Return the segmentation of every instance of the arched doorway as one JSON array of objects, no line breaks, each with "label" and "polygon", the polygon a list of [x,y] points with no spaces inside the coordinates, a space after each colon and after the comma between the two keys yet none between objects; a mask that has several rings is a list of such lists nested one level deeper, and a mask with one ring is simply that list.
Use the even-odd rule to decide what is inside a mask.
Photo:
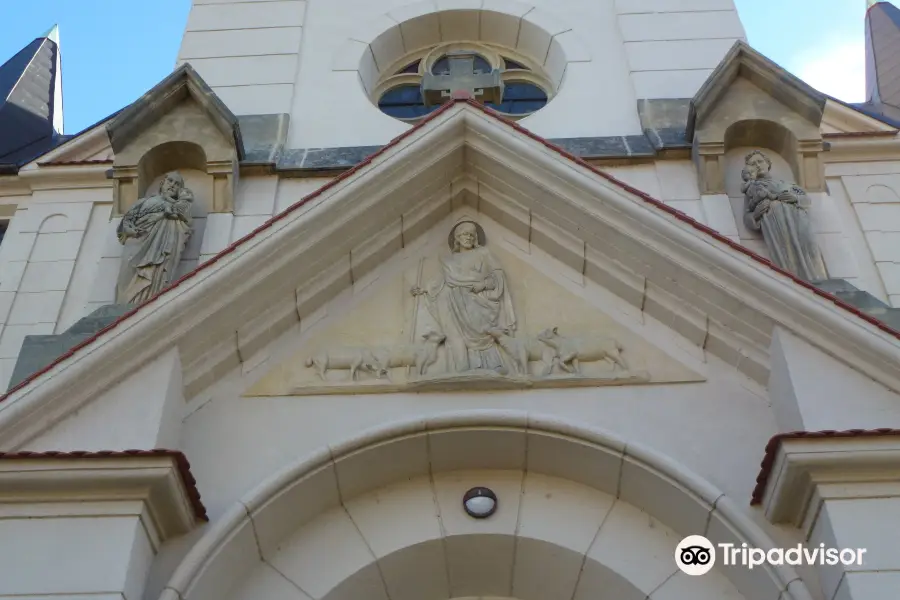
[{"label": "arched doorway", "polygon": [[[218,522],[190,552],[169,582],[167,593],[184,600],[242,599],[387,600],[442,600],[485,597],[524,600],[604,600],[735,600],[766,597],[807,600],[808,594],[790,567],[753,573],[719,568],[699,578],[678,572],[673,556],[678,542],[688,534],[705,534],[712,540],[772,547],[765,536],[707,483],[665,459],[601,433],[516,412],[475,411],[385,427],[309,457],[260,486]],[[472,519],[463,508],[463,495],[474,486],[488,486],[498,497],[497,512],[487,519]]]}]

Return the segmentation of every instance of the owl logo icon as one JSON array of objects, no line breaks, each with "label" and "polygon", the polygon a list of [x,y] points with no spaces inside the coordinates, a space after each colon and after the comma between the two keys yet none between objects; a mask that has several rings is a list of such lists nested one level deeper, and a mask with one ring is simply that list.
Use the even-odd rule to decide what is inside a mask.
[{"label": "owl logo icon", "polygon": [[684,538],[676,547],[674,556],[676,564],[681,571],[688,575],[697,576],[708,573],[715,566],[715,547],[706,537],[695,535]]}]

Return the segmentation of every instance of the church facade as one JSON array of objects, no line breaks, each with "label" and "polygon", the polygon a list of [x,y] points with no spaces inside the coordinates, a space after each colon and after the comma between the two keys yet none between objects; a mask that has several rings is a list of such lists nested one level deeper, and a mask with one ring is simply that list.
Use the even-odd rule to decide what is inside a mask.
[{"label": "church facade", "polygon": [[849,105],[812,88],[751,48],[732,0],[194,0],[173,72],[129,106],[73,136],[62,132],[61,44],[55,29],[0,65],[0,384],[0,597],[13,599],[156,600],[895,600],[900,586],[900,78],[900,10],[886,2],[870,3],[866,18],[868,101]]}]

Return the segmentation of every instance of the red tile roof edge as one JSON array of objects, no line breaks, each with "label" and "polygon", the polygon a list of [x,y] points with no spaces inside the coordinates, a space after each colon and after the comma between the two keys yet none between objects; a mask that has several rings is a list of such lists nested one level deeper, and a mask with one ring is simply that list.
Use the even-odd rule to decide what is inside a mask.
[{"label": "red tile roof edge", "polygon": [[825,133],[821,135],[825,139],[839,139],[846,138],[869,137],[894,137],[899,133],[896,129],[891,131],[880,131],[858,132],[845,132]]},{"label": "red tile roof edge", "polygon": [[103,335],[114,328],[140,310],[156,302],[165,294],[234,251],[244,243],[275,224],[334,186],[347,179],[458,103],[466,103],[553,151],[642,199],[646,202],[684,222],[724,244],[790,279],[799,285],[828,300],[900,340],[900,333],[878,320],[860,311],[851,305],[780,268],[770,261],[674,208],[636,188],[610,175],[526,129],[499,113],[476,102],[467,96],[454,98],[356,165],[336,177],[230,245],[204,263],[174,282],[152,299],[128,312],[93,335],[73,347],[46,366],[32,374],[0,396],[1,402]]},{"label": "red tile roof edge", "polygon": [[193,476],[190,470],[190,463],[182,452],[164,449],[156,449],[152,450],[94,451],[71,451],[67,452],[59,451],[46,451],[40,452],[24,451],[4,453],[0,453],[0,460],[57,459],[99,459],[122,458],[169,457],[174,460],[180,477],[187,493],[196,517],[203,521],[208,521],[207,511],[203,504]]},{"label": "red tile roof edge", "polygon": [[86,165],[112,164],[115,162],[111,159],[97,159],[95,160],[82,160],[60,161],[55,161],[39,162],[37,166],[63,166]]},{"label": "red tile roof edge", "polygon": [[778,434],[772,437],[766,445],[765,453],[751,498],[751,505],[759,505],[762,501],[776,456],[778,448],[781,446],[782,440],[798,439],[849,438],[872,437],[900,436],[900,429],[881,428],[879,429],[857,429],[837,431],[838,430],[808,431],[797,431]]}]

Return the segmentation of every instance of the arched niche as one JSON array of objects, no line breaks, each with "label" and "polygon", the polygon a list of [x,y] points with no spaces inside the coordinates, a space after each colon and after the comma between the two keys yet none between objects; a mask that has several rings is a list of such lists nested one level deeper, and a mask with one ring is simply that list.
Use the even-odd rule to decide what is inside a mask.
[{"label": "arched niche", "polygon": [[[769,567],[748,576],[746,568],[717,567],[717,576],[693,578],[675,573],[674,549],[683,536],[702,533],[714,543],[746,544],[767,549],[775,545],[729,498],[683,467],[654,452],[599,431],[518,411],[472,411],[388,425],[307,456],[250,492],[194,545],[172,575],[160,600],[209,600],[276,597],[304,600],[445,599],[470,596],[512,596],[525,600],[612,597],[622,600],[779,598],[783,600],[811,600],[805,586],[791,567]],[[474,485],[491,487],[499,498],[499,510],[489,519],[473,520],[462,511],[462,494]]]},{"label": "arched niche", "polygon": [[189,169],[206,173],[207,163],[207,158],[203,147],[196,143],[183,141],[169,141],[157,145],[145,152],[138,160],[138,197],[145,197],[148,190],[153,190],[153,184],[158,184],[162,176],[171,171],[183,171]]},{"label": "arched niche", "polygon": [[748,46],[745,42],[738,41],[692,100],[688,121],[687,136],[692,142],[694,159],[697,166],[703,194],[725,194],[725,155],[729,147],[745,145],[767,148],[781,155],[792,165],[794,176],[790,178],[809,192],[826,192],[821,154],[825,149],[820,127],[826,101],[825,97]]},{"label": "arched niche", "polygon": [[[771,160],[773,153],[778,155],[790,166],[790,173],[784,173],[780,175],[784,180],[799,181],[801,176],[802,167],[799,163],[799,151],[800,145],[796,135],[792,130],[775,121],[760,119],[745,119],[733,123],[727,127],[724,134],[725,154],[736,148],[754,148],[763,150]],[[733,180],[733,168],[729,168],[725,175],[727,183]],[[740,181],[740,168],[736,178]]]},{"label": "arched niche", "polygon": [[145,196],[153,181],[165,172],[175,170],[191,170],[203,172],[209,177],[211,190],[205,209],[209,212],[229,212],[233,210],[233,196],[238,177],[238,166],[244,151],[237,119],[188,64],[184,64],[168,77],[113,119],[106,127],[115,156],[112,172],[114,181],[114,213],[121,215],[140,198]]}]

